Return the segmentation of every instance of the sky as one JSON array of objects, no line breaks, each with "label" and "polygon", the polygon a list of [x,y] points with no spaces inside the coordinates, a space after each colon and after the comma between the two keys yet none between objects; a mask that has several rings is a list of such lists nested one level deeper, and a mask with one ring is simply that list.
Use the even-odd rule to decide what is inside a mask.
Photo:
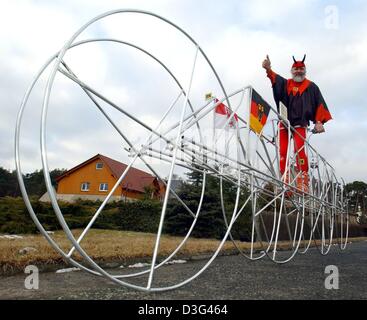
[{"label": "sky", "polygon": [[[367,13],[367,2],[362,0],[342,1],[290,0],[277,1],[241,0],[212,1],[202,0],[141,0],[129,1],[65,0],[61,1],[31,0],[2,0],[0,26],[0,166],[10,170],[14,170],[14,132],[17,113],[26,90],[44,63],[64,46],[77,30],[91,19],[105,12],[118,9],[137,9],[152,12],[165,18],[182,28],[197,42],[214,67],[228,93],[250,84],[274,107],[270,83],[261,64],[266,55],[270,56],[273,70],[288,78],[293,55],[299,59],[306,53],[307,77],[319,86],[333,117],[325,126],[326,133],[311,137],[311,142],[336,170],[337,174],[349,182],[356,180],[367,181],[367,151],[365,139],[367,135],[367,106],[365,74],[367,70],[367,25],[364,20]],[[78,77],[120,106],[124,106],[139,119],[154,127],[180,91],[169,75],[148,56],[130,46],[113,43],[90,43],[68,50],[64,59]],[[98,153],[129,162],[126,144],[76,84],[58,73],[52,88],[47,119],[47,152],[50,168],[70,168]],[[106,37],[122,40],[144,48],[166,64],[184,87],[188,87],[196,47],[176,29],[149,15],[122,13],[98,21],[86,29],[76,40]],[[41,110],[46,82],[51,70],[50,66],[43,74],[32,92],[24,116],[21,134],[21,157],[23,172],[29,172],[41,168],[39,144]],[[203,105],[206,91],[222,96],[221,89],[206,61],[200,55],[192,86],[193,103]],[[98,100],[110,116],[135,145],[143,143],[149,134],[108,105]],[[171,123],[179,118],[180,110],[176,107],[166,122]]]}]

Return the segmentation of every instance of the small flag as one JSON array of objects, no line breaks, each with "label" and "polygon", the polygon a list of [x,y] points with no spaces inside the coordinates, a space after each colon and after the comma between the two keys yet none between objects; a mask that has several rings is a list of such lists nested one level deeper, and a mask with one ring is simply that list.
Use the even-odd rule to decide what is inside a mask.
[{"label": "small flag", "polygon": [[266,124],[267,118],[269,114],[270,109],[270,105],[253,89],[252,88],[252,93],[250,111],[250,127],[254,132],[259,133],[261,132],[265,124]]},{"label": "small flag", "polygon": [[[224,127],[227,121],[230,117],[232,113],[228,107],[222,103],[220,103],[215,107],[214,112],[214,127],[220,129],[235,129],[238,121],[238,117],[236,113],[234,115],[229,122],[228,122],[226,127]],[[214,101],[216,105],[217,104],[219,100],[215,99]]]}]

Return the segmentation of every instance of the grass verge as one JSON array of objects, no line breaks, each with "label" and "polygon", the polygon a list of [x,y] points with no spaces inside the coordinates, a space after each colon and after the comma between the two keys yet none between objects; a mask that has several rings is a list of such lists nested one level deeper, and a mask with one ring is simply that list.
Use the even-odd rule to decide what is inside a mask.
[{"label": "grass verge", "polygon": [[[108,230],[92,229],[81,243],[83,248],[96,262],[101,263],[117,262],[123,264],[135,261],[146,261],[152,254],[157,234],[136,232]],[[23,271],[26,266],[31,264],[45,267],[50,269],[66,265],[62,258],[49,244],[42,235],[24,235],[20,238],[12,239],[0,238],[0,274],[5,275],[12,274]],[[213,239],[202,239],[190,238],[184,246],[180,250],[176,257],[190,259],[195,256],[206,255],[214,252],[217,248],[220,241]],[[165,257],[171,253],[181,242],[183,238],[163,235],[160,244],[159,257]],[[71,249],[71,244],[62,231],[57,231],[50,236],[56,241],[63,250],[67,251]],[[231,241],[227,241],[224,245],[221,254],[235,254],[237,251]],[[279,250],[285,250],[291,248],[291,243],[288,241],[280,241],[278,246]],[[250,243],[242,242],[237,242],[238,246],[245,251],[250,250]],[[75,237],[78,237],[83,230],[77,229],[72,231]],[[37,249],[24,253],[20,253],[21,250],[27,247]],[[74,253],[73,258],[78,261],[82,261],[81,257],[78,253]],[[351,238],[351,241],[359,241],[366,240],[367,238]],[[254,249],[261,249],[261,243],[255,243]]]}]

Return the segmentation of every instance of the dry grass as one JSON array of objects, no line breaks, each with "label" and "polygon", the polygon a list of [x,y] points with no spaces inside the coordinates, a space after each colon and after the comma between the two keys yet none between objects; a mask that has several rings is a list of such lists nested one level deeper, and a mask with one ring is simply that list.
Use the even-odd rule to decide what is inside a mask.
[{"label": "dry grass", "polygon": [[[100,262],[117,261],[115,260],[124,261],[151,257],[155,242],[156,234],[123,231],[101,230],[91,229],[81,244],[84,250],[89,254],[92,259]],[[48,243],[41,235],[26,235],[21,239],[8,240],[0,238],[0,274],[10,273],[23,270],[25,266],[30,264],[45,265],[62,264],[63,260],[60,256]],[[192,256],[214,252],[217,248],[219,244],[219,240],[207,239],[189,239],[187,243],[182,247],[178,256]],[[177,247],[182,240],[182,237],[175,237],[164,235],[161,240],[159,256],[167,256]],[[71,246],[63,232],[58,231],[51,235],[63,250],[70,250]],[[18,251],[26,247],[31,247],[37,249],[37,251],[21,255]],[[221,251],[232,251],[234,248],[233,242],[227,241]],[[281,241],[278,248],[285,249],[290,248],[290,243],[286,241]],[[238,242],[238,246],[244,250],[250,249],[250,243]],[[74,237],[80,236],[81,230],[73,230]],[[79,254],[73,254],[74,259],[81,261]],[[353,241],[358,241],[367,239],[367,238],[354,238]],[[255,249],[261,248],[260,243],[255,243]]]}]

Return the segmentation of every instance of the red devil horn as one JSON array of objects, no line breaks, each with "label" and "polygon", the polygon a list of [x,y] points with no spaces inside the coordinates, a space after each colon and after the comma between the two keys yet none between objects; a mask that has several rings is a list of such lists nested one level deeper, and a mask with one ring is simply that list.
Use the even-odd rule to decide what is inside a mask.
[{"label": "red devil horn", "polygon": [[294,62],[296,63],[296,58],[295,60],[294,56],[292,56]]},{"label": "red devil horn", "polygon": [[302,61],[304,63],[306,56],[306,55],[305,53]]}]

